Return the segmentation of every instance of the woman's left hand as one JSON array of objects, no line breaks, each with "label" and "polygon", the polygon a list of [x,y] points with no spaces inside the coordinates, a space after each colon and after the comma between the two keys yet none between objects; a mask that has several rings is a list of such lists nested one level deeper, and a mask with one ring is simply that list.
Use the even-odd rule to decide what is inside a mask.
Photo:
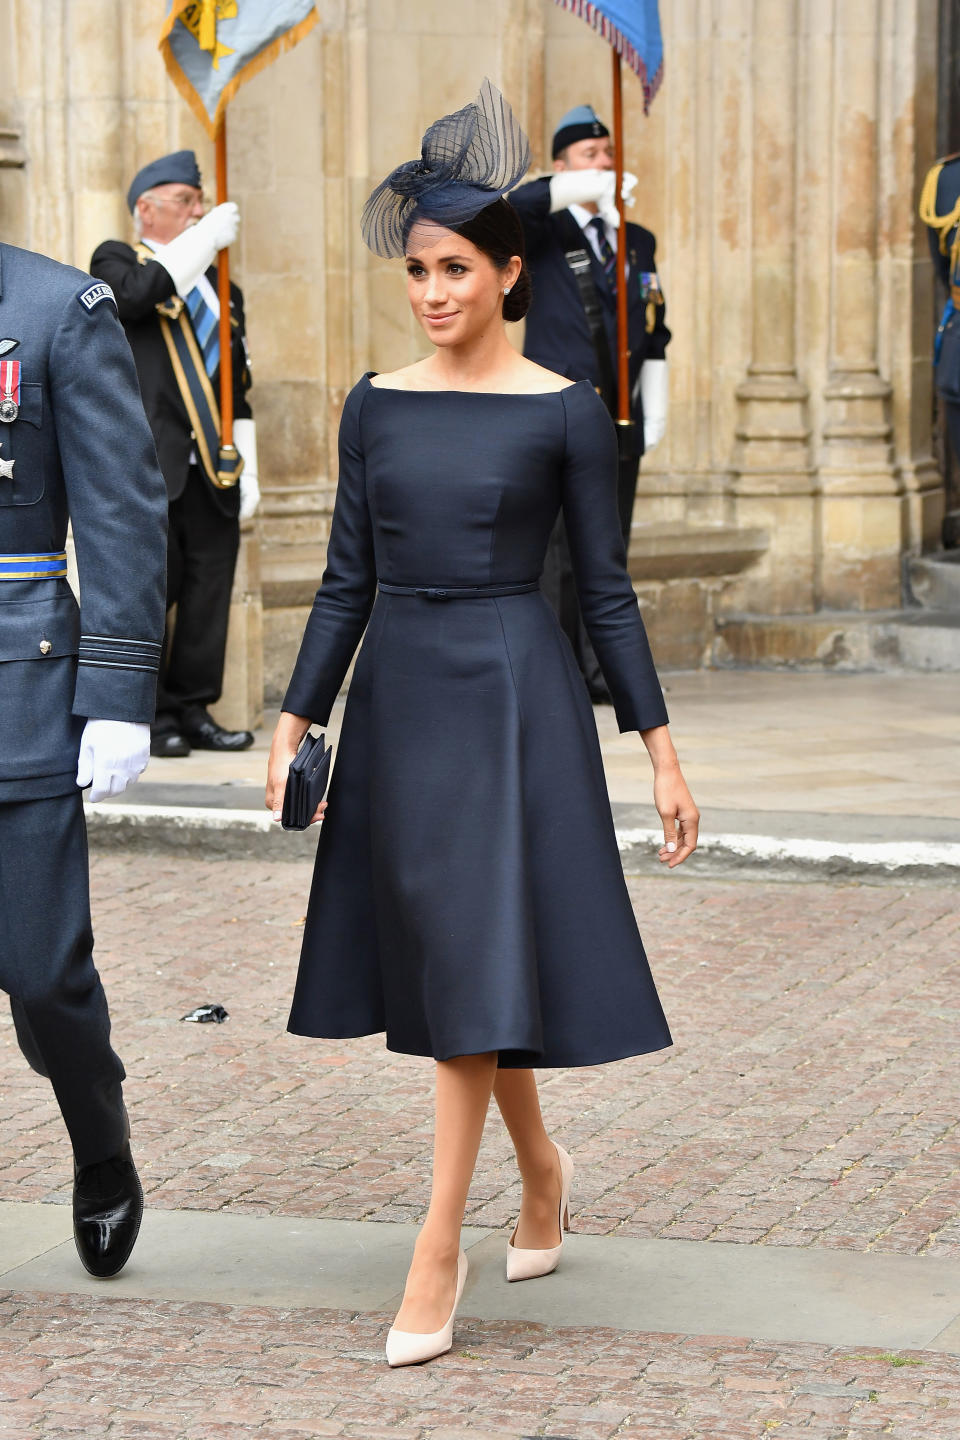
[{"label": "woman's left hand", "polygon": [[674,764],[664,769],[656,769],[654,780],[654,801],[664,827],[664,843],[658,853],[658,859],[672,869],[683,862],[696,848],[698,835],[699,813],[678,765]]}]

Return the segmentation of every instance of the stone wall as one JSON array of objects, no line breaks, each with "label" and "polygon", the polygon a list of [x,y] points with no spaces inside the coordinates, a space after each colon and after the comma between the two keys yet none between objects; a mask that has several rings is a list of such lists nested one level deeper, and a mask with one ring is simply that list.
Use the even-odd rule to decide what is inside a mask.
[{"label": "stone wall", "polygon": [[[671,406],[667,437],[644,463],[635,517],[641,536],[631,566],[669,656],[703,656],[715,617],[734,612],[790,615],[830,607],[865,610],[899,604],[902,557],[936,543],[943,493],[930,453],[932,273],[915,210],[919,183],[934,154],[937,0],[671,0],[662,10],[667,78],[646,118],[638,84],[626,73],[625,159],[641,178],[633,217],[655,230],[673,340],[670,350]],[[336,424],[346,391],[364,369],[391,369],[423,353],[424,340],[409,318],[400,270],[365,253],[356,225],[367,190],[395,164],[415,154],[426,123],[471,98],[485,74],[502,85],[530,132],[536,169],[547,166],[551,128],[568,105],[587,99],[610,114],[610,55],[583,22],[546,0],[328,0],[324,26],[244,88],[230,110],[230,187],[245,216],[234,265],[247,295],[265,500],[256,530],[263,547],[267,689],[278,691],[320,571],[336,475]],[[7,72],[0,100],[0,235],[83,265],[100,238],[128,233],[123,193],[134,169],[163,150],[192,144],[212,176],[211,146],[166,79],[155,44],[165,0],[129,5],[116,0],[0,0],[0,44]],[[658,533],[681,571],[642,568]],[[727,573],[714,573],[717,550],[741,557]],[[697,564],[691,537],[703,532],[709,564]]]}]

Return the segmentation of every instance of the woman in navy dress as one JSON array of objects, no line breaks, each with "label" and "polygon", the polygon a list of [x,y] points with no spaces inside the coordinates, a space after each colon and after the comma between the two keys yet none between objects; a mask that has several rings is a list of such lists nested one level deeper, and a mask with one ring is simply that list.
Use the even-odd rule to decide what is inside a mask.
[{"label": "woman in navy dress", "polygon": [[560,1257],[573,1162],[543,1129],[533,1068],[590,1065],[662,1049],[671,1042],[625,887],[591,706],[570,648],[537,582],[558,509],[564,512],[583,613],[623,730],[639,730],[654,764],[654,798],[666,832],[660,860],[674,868],[695,848],[698,817],[669,737],[667,715],[625,559],[617,515],[615,432],[606,410],[588,382],[572,383],[524,359],[508,342],[504,321],[523,318],[530,295],[519,220],[503,195],[528,168],[527,144],[503,98],[486,81],[476,103],[430,127],[420,161],[401,166],[372,194],[364,213],[364,237],[377,254],[405,257],[409,303],[436,350],[428,358],[390,374],[364,376],[347,397],[340,429],[340,476],[325,569],[270,751],[267,803],[278,819],[287,769],[310,722],[325,723],[360,639],[318,853],[289,1028],[300,1035],[346,1037],[385,1031],[387,1048],[437,1060],[433,1191],[386,1354],[391,1365],[420,1362],[450,1349],[454,1314],[466,1273],[459,1232],[491,1093],[514,1141],[523,1184],[521,1214],[506,1253],[508,1279],[548,1274]]}]

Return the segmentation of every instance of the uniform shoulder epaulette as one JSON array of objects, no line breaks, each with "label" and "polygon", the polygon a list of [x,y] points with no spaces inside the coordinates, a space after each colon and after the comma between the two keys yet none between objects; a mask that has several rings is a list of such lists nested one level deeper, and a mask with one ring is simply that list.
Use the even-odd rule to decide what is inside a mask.
[{"label": "uniform shoulder epaulette", "polygon": [[960,160],[960,152],[955,152],[936,161],[927,173],[922,186],[918,209],[920,219],[924,225],[938,232],[939,238],[939,247],[942,254],[946,255],[949,232],[960,223],[960,197],[948,212],[938,213],[936,204],[938,187],[941,174],[945,167],[955,161]]}]

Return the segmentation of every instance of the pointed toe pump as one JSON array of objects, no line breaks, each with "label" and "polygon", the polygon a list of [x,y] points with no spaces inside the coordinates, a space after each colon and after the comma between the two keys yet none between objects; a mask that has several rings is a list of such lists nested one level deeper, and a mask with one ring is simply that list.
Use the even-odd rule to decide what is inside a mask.
[{"label": "pointed toe pump", "polygon": [[467,1257],[461,1249],[458,1256],[458,1269],[455,1299],[448,1321],[440,1330],[430,1333],[407,1332],[391,1327],[386,1340],[386,1357],[391,1368],[424,1363],[446,1353],[452,1348],[454,1319],[462,1294],[468,1270]]},{"label": "pointed toe pump", "polygon": [[515,1282],[547,1275],[557,1268],[562,1252],[564,1231],[569,1231],[569,1199],[574,1167],[571,1157],[559,1144],[553,1142],[557,1152],[561,1173],[561,1196],[559,1206],[559,1220],[561,1239],[557,1246],[544,1249],[526,1249],[515,1246],[513,1242],[517,1232],[516,1226],[508,1245],[507,1252],[506,1272],[508,1281]]}]

